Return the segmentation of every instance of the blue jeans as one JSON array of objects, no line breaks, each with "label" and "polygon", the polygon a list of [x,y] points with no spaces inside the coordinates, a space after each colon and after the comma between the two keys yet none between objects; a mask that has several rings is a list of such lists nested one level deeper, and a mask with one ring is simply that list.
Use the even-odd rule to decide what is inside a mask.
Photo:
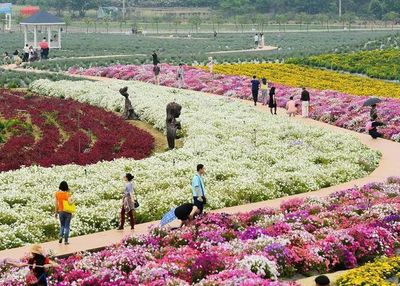
[{"label": "blue jeans", "polygon": [[36,285],[41,286],[45,286],[49,285],[47,283],[47,278],[46,274],[42,274],[39,278],[38,276],[38,284]]},{"label": "blue jeans", "polygon": [[65,242],[68,242],[69,235],[70,229],[70,223],[72,218],[72,214],[70,213],[65,212],[61,212],[59,213],[60,225],[60,232],[59,237],[65,239]]}]

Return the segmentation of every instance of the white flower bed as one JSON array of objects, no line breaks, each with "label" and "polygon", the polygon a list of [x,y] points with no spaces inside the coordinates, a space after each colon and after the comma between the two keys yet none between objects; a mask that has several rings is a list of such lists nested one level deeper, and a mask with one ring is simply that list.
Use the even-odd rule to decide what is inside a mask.
[{"label": "white flower bed", "polygon": [[124,84],[128,85],[134,107],[142,119],[163,130],[165,126],[165,105],[174,99],[183,106],[182,117],[184,140],[184,147],[139,161],[123,159],[86,166],[69,165],[50,168],[32,167],[0,174],[0,248],[14,247],[27,242],[50,240],[56,236],[58,225],[53,216],[53,195],[60,181],[67,180],[78,202],[78,211],[72,222],[72,235],[80,235],[115,228],[121,204],[121,194],[124,183],[121,177],[128,171],[135,175],[136,193],[141,204],[137,216],[140,222],[157,219],[173,205],[191,200],[190,182],[197,163],[204,163],[208,171],[206,182],[210,208],[218,208],[258,201],[314,190],[365,176],[377,166],[380,154],[368,149],[352,136],[335,134],[318,128],[304,126],[287,118],[269,115],[244,104],[219,97],[208,96],[197,92],[160,87],[143,83],[117,81],[102,83],[39,80],[31,85],[31,90],[42,95],[70,98],[111,110],[120,109],[123,105],[123,97],[117,92]]}]

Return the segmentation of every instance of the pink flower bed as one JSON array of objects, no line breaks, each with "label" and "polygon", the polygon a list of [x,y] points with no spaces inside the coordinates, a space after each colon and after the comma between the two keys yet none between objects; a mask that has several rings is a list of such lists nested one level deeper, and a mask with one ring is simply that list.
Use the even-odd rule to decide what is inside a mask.
[{"label": "pink flower bed", "polygon": [[123,157],[127,158],[142,159],[150,155],[154,145],[154,139],[150,134],[131,125],[120,117],[110,112],[105,111],[99,108],[69,100],[31,96],[24,93],[2,89],[0,93],[1,104],[0,109],[0,116],[6,120],[19,120],[18,130],[13,130],[11,137],[4,142],[0,142],[0,171],[17,169],[21,166],[39,165],[46,167],[53,165],[62,165],[70,163],[75,163],[81,165],[95,163],[102,160],[110,160]]},{"label": "pink flower bed", "polygon": [[[50,285],[67,286],[80,285],[84,286],[107,285],[111,286],[142,285],[196,285],[200,286],[221,285],[232,286],[236,285],[295,286],[296,282],[284,282],[297,274],[323,273],[352,268],[382,255],[391,256],[395,254],[400,242],[400,178],[390,178],[387,183],[373,183],[360,188],[355,188],[335,193],[326,198],[293,199],[283,203],[279,209],[266,208],[246,213],[233,215],[221,214],[207,214],[199,218],[190,226],[175,231],[153,228],[150,234],[137,238],[131,237],[116,245],[99,252],[72,256],[60,262],[61,267],[50,275]],[[21,272],[2,266],[0,270],[0,284],[5,286],[24,285],[19,279]]]},{"label": "pink flower bed", "polygon": [[[368,97],[350,95],[334,91],[330,91],[310,90],[311,94],[311,118],[341,127],[360,132],[365,132],[365,128],[366,124],[369,119],[369,108],[362,107],[363,103]],[[185,87],[189,89],[199,91],[251,100],[250,79],[242,76],[225,75],[217,74],[213,76],[203,70],[191,67],[185,67]],[[128,80],[136,80],[154,83],[154,77],[152,69],[152,65],[137,66],[133,65],[117,65],[108,67],[96,67],[83,70],[76,68],[72,68],[68,71],[73,74],[79,74],[93,76],[98,76]],[[382,98],[383,102],[379,106],[378,113],[380,120],[388,125],[380,129],[383,133],[385,138],[400,142],[400,100],[386,98]],[[301,89],[271,83],[268,85],[277,87],[278,107],[284,107],[290,96],[294,96],[294,98],[299,104]],[[162,64],[161,69],[160,84],[171,87],[177,87],[176,74],[177,66]]]}]

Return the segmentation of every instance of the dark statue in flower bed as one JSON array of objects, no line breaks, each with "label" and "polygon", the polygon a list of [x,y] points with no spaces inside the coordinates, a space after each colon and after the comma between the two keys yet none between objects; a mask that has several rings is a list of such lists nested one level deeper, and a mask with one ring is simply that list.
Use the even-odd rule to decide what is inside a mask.
[{"label": "dark statue in flower bed", "polygon": [[176,134],[178,129],[181,129],[181,125],[177,118],[179,118],[181,114],[182,106],[175,102],[172,102],[167,105],[166,110],[167,115],[166,119],[166,123],[167,135],[168,146],[171,150],[175,148],[175,139],[177,138]]},{"label": "dark statue in flower bed", "polygon": [[137,120],[138,118],[138,116],[134,111],[133,107],[129,98],[128,89],[128,87],[124,87],[119,90],[120,94],[125,97],[125,104],[124,108],[123,117],[125,120]]}]

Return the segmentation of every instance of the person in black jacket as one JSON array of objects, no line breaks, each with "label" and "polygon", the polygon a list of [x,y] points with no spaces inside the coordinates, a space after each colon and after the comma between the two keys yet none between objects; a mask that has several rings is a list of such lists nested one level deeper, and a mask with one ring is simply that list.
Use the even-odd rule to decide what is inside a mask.
[{"label": "person in black jacket", "polygon": [[158,60],[158,56],[156,52],[157,51],[153,51],[152,57],[153,63],[154,66],[160,63],[159,58]]},{"label": "person in black jacket", "polygon": [[374,139],[381,138],[383,137],[383,134],[379,132],[378,133],[377,127],[384,126],[385,126],[385,124],[377,121],[377,116],[375,113],[372,117],[372,120],[370,128],[368,131],[370,136]]},{"label": "person in black jacket", "polygon": [[301,99],[300,99],[302,103],[302,117],[306,117],[305,118],[309,116],[310,97],[310,95],[308,91],[307,91],[305,87],[303,87],[301,95]]}]

